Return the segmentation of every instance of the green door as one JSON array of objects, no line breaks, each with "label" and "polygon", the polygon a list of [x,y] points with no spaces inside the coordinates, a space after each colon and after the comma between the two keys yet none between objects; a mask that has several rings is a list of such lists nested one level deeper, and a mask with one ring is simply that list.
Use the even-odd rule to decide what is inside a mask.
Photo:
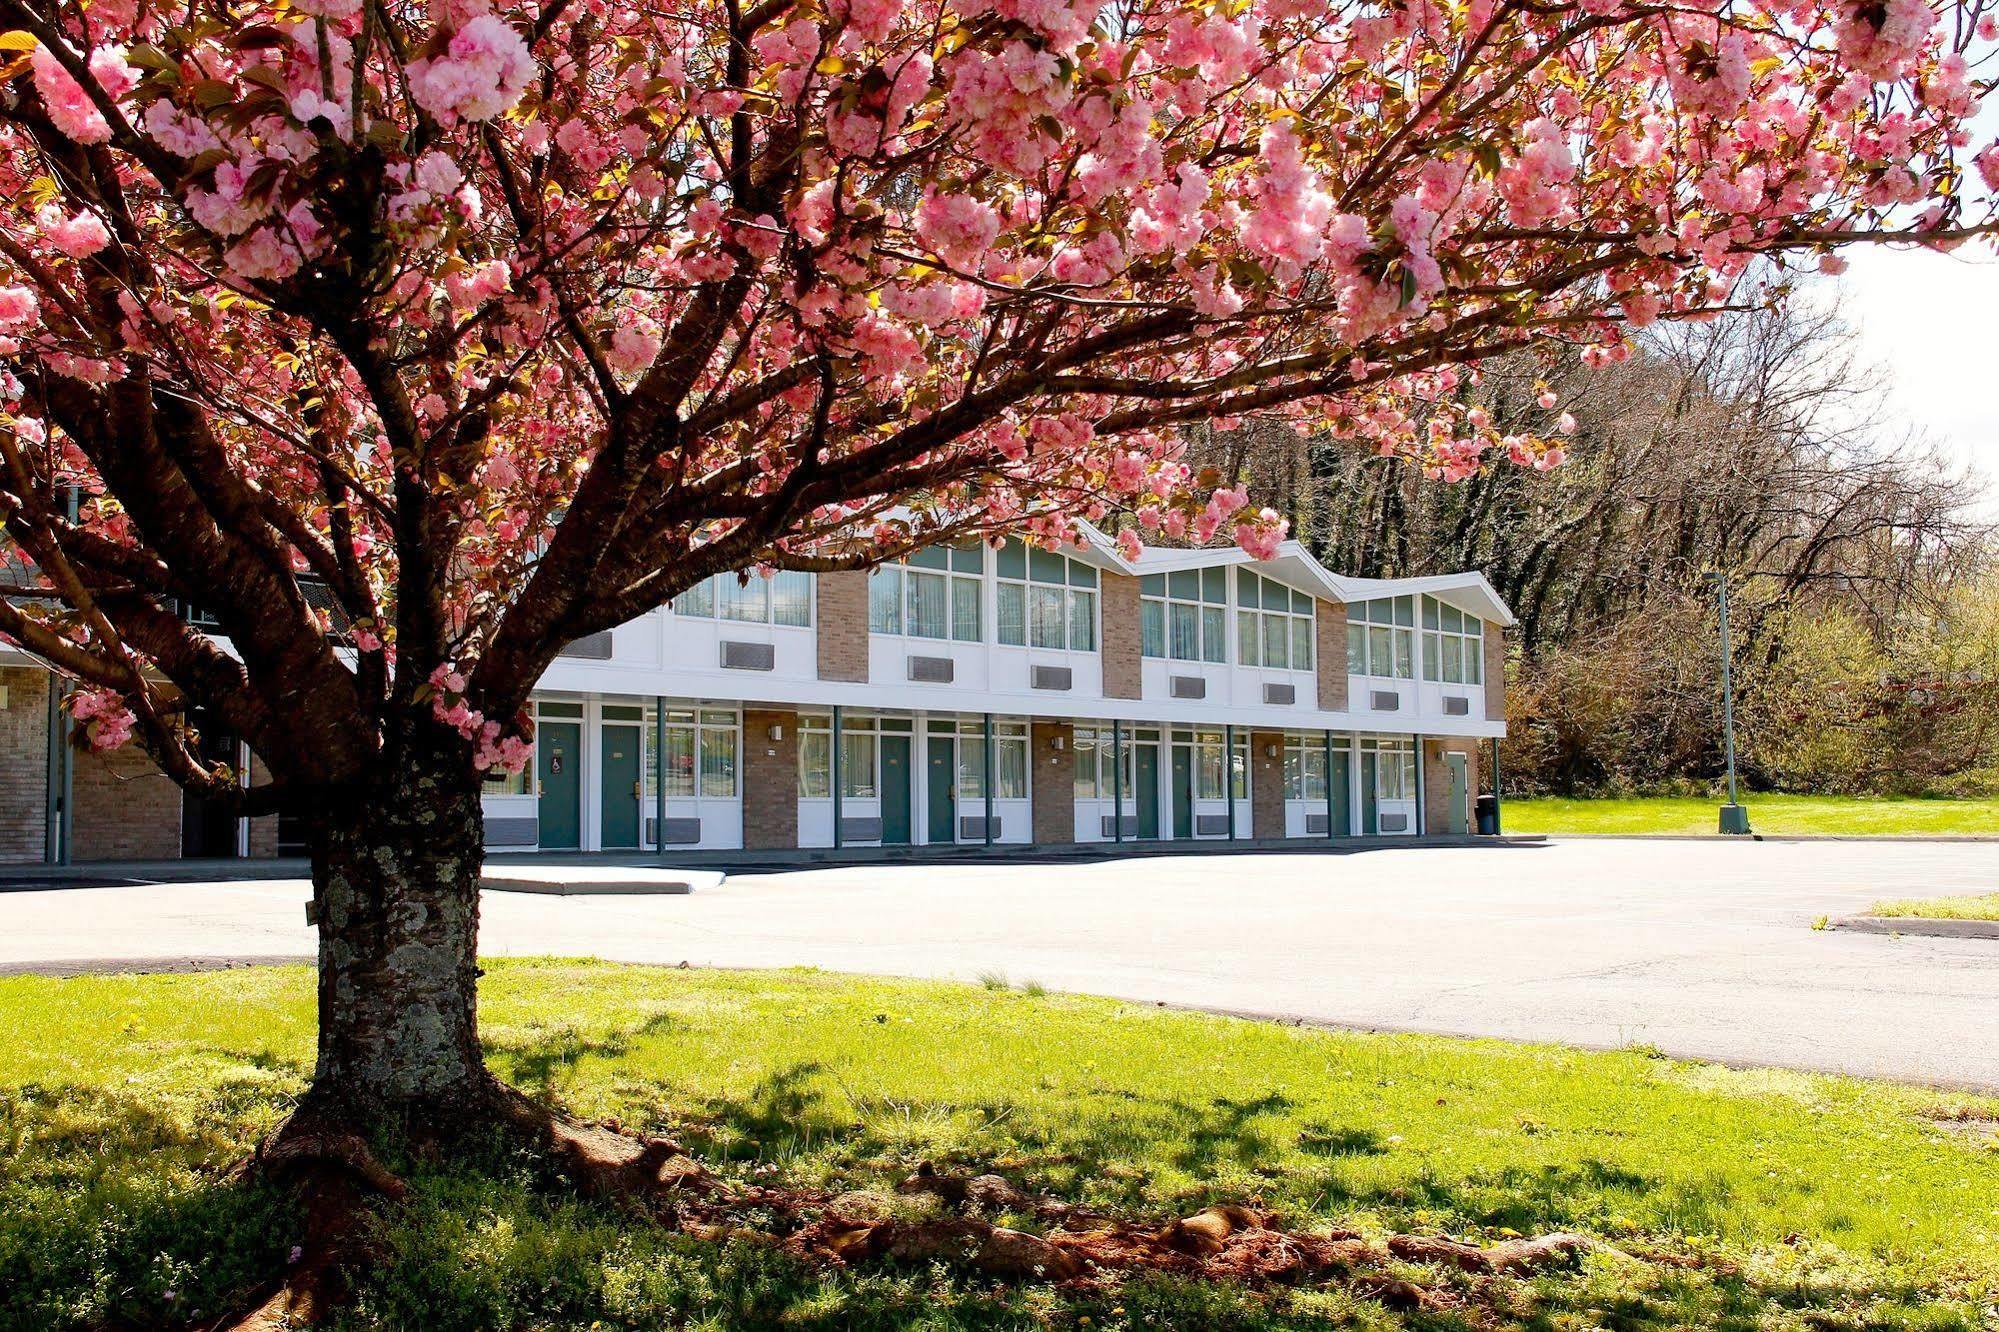
[{"label": "green door", "polygon": [[1330,826],[1331,835],[1342,837],[1350,836],[1352,831],[1351,789],[1352,779],[1351,752],[1336,749],[1332,754],[1331,791],[1332,804]]},{"label": "green door", "polygon": [[1363,751],[1361,755],[1361,795],[1362,835],[1373,836],[1379,834],[1377,773],[1378,767],[1378,755],[1372,751]]},{"label": "green door", "polygon": [[580,795],[581,723],[542,721],[537,734],[537,777],[540,794],[538,816],[540,846],[545,849],[576,849],[580,847]]},{"label": "green door", "polygon": [[880,800],[882,824],[881,842],[885,845],[908,845],[911,840],[911,738],[905,735],[883,734],[880,739]]},{"label": "green door", "polygon": [[1469,778],[1467,757],[1461,752],[1451,752],[1444,755],[1449,774],[1449,802],[1446,812],[1444,832],[1461,836],[1467,833],[1467,808],[1469,800]]},{"label": "green door", "polygon": [[1140,839],[1157,839],[1159,835],[1158,787],[1159,779],[1157,745],[1147,744],[1135,747],[1136,836]]},{"label": "green door", "polygon": [[1193,835],[1192,750],[1189,746],[1174,745],[1171,752],[1172,802],[1172,834],[1175,839],[1190,839]]},{"label": "green door", "polygon": [[642,733],[638,726],[605,724],[601,729],[603,751],[600,832],[600,846],[604,849],[636,849],[640,843],[640,806],[642,802],[640,775],[643,750]]},{"label": "green door", "polygon": [[955,807],[955,743],[952,738],[932,736],[928,743],[927,800],[927,841],[933,845],[953,843],[956,839],[954,823]]}]

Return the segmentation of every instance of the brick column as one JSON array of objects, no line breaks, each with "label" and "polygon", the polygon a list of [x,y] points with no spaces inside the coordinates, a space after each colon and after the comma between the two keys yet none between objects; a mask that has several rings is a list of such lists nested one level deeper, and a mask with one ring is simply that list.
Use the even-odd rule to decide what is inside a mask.
[{"label": "brick column", "polygon": [[[1285,805],[1283,775],[1283,734],[1278,732],[1254,732],[1250,738],[1250,759],[1251,836],[1257,839],[1282,839],[1285,835]],[[1273,749],[1276,757],[1269,757]]]},{"label": "brick column", "polygon": [[1104,697],[1136,700],[1142,696],[1140,603],[1138,578],[1104,572],[1101,577],[1102,640],[1100,650]]},{"label": "brick column", "polygon": [[182,792],[135,744],[104,753],[76,751],[72,778],[74,858],[79,861],[118,859],[179,859],[182,853]]},{"label": "brick column", "polygon": [[1344,604],[1320,599],[1316,607],[1316,653],[1318,709],[1328,711],[1344,711],[1348,704],[1348,680],[1346,656],[1346,625],[1347,609]]},{"label": "brick column", "polygon": [[1478,739],[1464,737],[1426,738],[1419,745],[1424,790],[1423,829],[1426,835],[1444,835],[1447,831],[1447,816],[1449,812],[1450,778],[1444,759],[1445,753],[1461,753],[1466,756],[1468,786],[1463,814],[1466,833],[1476,832],[1475,803],[1479,788],[1478,761]]},{"label": "brick column", "polygon": [[1483,626],[1483,666],[1486,716],[1488,720],[1506,720],[1505,660],[1506,656],[1503,627],[1496,622],[1486,621]]},{"label": "brick column", "polygon": [[0,710],[0,864],[40,862],[46,853],[49,740],[48,705],[50,674],[37,667],[0,667],[0,688],[6,691],[6,703]]},{"label": "brick column", "polygon": [[818,679],[866,683],[869,677],[868,574],[863,571],[844,571],[817,575],[816,643]]},{"label": "brick column", "polygon": [[[743,813],[743,844],[746,849],[792,849],[798,847],[798,754],[797,713],[786,710],[746,708],[744,712]],[[769,735],[773,726],[782,727],[783,739],[774,741]]]},{"label": "brick column", "polygon": [[[1073,724],[1063,720],[1036,720],[1030,727],[1029,751],[1032,841],[1037,845],[1057,845],[1073,843],[1076,839],[1075,826]],[[1059,750],[1054,746],[1058,738],[1062,744]]]}]

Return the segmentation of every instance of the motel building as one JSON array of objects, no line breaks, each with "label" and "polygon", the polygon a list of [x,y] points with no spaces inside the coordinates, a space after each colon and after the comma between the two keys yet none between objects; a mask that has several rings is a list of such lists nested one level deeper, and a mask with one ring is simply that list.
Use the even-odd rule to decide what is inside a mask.
[{"label": "motel building", "polygon": [[[1085,546],[1058,554],[1021,545],[935,547],[873,572],[710,579],[663,609],[569,646],[534,695],[535,761],[519,775],[492,778],[483,802],[489,850],[681,854],[1029,845],[1273,843],[1460,835],[1473,831],[1483,756],[1504,730],[1503,633],[1513,616],[1478,572],[1387,581],[1331,574],[1295,541],[1265,562],[1237,550],[1148,550],[1134,563],[1094,531]],[[69,751],[46,669],[0,646],[0,863],[302,853],[302,836],[280,819],[235,819],[184,796],[134,747],[105,756]],[[254,775],[254,758],[221,735],[212,743]]]}]

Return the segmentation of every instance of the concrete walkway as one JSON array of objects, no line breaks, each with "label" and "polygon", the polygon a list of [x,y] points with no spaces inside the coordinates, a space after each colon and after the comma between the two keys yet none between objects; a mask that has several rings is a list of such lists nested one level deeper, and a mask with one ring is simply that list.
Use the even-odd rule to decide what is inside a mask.
[{"label": "concrete walkway", "polygon": [[[748,967],[811,965],[846,971],[970,979],[991,971],[1058,989],[1359,1026],[1558,1041],[1601,1048],[1644,1043],[1674,1054],[1999,1090],[1999,941],[1893,937],[1811,929],[1814,918],[1860,913],[1876,898],[1989,892],[1999,886],[1999,858],[1988,845],[1934,842],[1628,842],[1557,839],[1542,845],[1410,846],[1351,852],[1248,853],[1066,863],[946,863],[852,866],[697,881],[691,896],[546,896],[490,891],[484,898],[483,951]],[[299,880],[0,891],[0,970],[62,969],[92,962],[158,966],[194,959],[309,958],[313,947]]]}]

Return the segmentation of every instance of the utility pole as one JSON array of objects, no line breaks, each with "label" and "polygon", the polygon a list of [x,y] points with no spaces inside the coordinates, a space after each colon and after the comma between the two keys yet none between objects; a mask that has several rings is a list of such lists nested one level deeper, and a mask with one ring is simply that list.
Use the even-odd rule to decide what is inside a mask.
[{"label": "utility pole", "polygon": [[1750,830],[1747,810],[1738,801],[1733,712],[1731,647],[1729,630],[1727,577],[1724,571],[1715,571],[1708,575],[1717,589],[1721,662],[1721,680],[1723,711],[1723,732],[1728,800],[1719,811],[1719,832],[1724,835],[1748,835]]}]

